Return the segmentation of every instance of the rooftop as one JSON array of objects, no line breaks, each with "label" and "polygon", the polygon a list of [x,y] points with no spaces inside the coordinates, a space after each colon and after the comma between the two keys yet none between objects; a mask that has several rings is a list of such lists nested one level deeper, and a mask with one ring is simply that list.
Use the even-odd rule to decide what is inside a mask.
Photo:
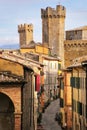
[{"label": "rooftop", "polygon": [[82,26],[80,27],[68,30],[65,31],[70,31],[81,30],[87,30],[87,26]]}]

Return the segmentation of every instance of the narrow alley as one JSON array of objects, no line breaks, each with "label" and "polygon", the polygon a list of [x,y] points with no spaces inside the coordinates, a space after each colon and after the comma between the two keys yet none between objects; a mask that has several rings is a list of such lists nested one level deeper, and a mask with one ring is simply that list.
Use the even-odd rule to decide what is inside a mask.
[{"label": "narrow alley", "polygon": [[59,99],[56,100],[52,102],[51,103],[47,108],[45,111],[42,116],[42,125],[44,130],[62,130],[60,126],[59,126],[57,121],[55,121],[55,116],[56,112],[60,111],[59,110]]}]

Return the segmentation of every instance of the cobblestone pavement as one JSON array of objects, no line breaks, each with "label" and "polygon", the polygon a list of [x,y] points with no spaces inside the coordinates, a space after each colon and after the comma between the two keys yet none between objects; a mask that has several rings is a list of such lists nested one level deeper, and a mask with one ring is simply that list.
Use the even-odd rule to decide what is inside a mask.
[{"label": "cobblestone pavement", "polygon": [[51,102],[51,103],[46,109],[42,116],[42,125],[44,129],[45,130],[62,130],[60,126],[58,124],[56,120],[55,122],[55,116],[56,112],[60,111],[59,110],[59,99],[56,100]]}]

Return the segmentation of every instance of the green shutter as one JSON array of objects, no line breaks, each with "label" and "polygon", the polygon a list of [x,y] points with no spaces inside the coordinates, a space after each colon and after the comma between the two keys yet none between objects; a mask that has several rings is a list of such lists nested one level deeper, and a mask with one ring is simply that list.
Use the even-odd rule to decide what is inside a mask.
[{"label": "green shutter", "polygon": [[73,100],[73,111],[76,112],[76,102],[77,101]]},{"label": "green shutter", "polygon": [[80,87],[80,78],[78,77],[76,77],[76,86],[75,87],[79,89]]},{"label": "green shutter", "polygon": [[70,85],[73,87],[75,87],[75,77],[71,77],[70,81]]},{"label": "green shutter", "polygon": [[77,111],[81,116],[82,114],[82,103],[78,102],[77,103]]}]

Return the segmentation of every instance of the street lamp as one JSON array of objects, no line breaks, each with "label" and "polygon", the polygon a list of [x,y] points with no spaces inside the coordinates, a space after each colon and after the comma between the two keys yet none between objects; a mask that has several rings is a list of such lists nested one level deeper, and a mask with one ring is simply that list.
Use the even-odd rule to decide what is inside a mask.
[{"label": "street lamp", "polygon": [[85,84],[86,90],[86,123],[87,121],[87,60],[85,61],[84,61],[80,64],[82,64],[82,68],[83,68],[86,74]]}]

